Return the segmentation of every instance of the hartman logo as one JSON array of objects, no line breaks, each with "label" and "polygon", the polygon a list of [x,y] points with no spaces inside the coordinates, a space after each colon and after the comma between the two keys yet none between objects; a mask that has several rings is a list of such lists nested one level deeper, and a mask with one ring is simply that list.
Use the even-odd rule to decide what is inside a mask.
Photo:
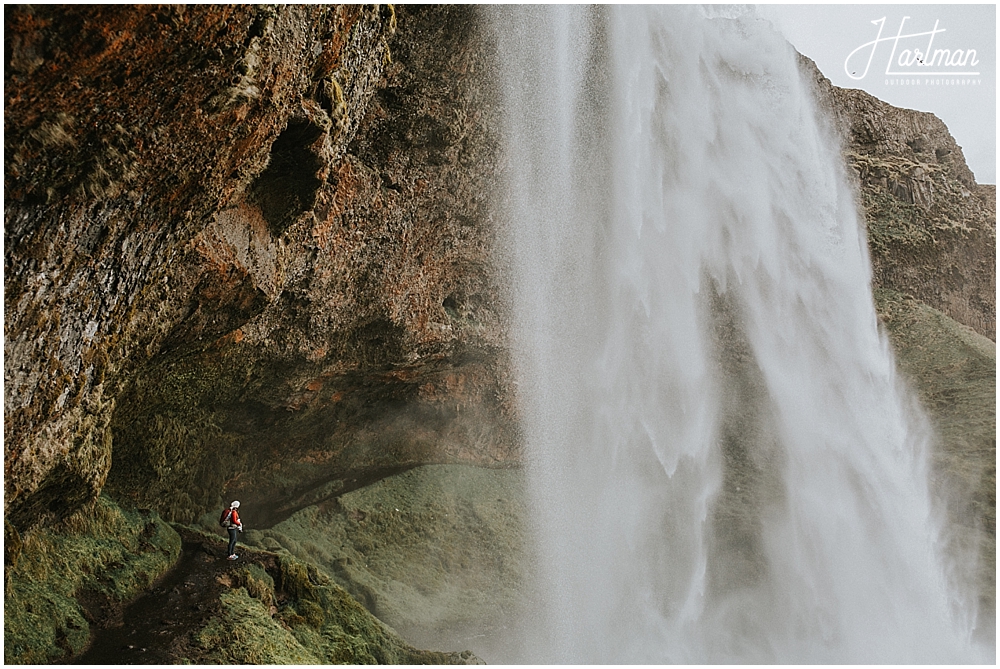
[{"label": "hartman logo", "polygon": [[[935,45],[935,38],[947,29],[939,27],[940,21],[936,19],[932,30],[904,33],[906,22],[912,17],[904,16],[901,21],[896,36],[883,37],[887,17],[870,22],[878,27],[878,32],[874,40],[864,43],[852,51],[845,60],[844,69],[848,76],[856,80],[865,79],[878,53],[880,62],[885,57],[886,68],[885,75],[892,77],[975,77],[981,75],[977,67],[980,62],[977,50],[973,48],[949,48],[939,40]],[[881,43],[889,43],[884,47],[880,48]]]}]

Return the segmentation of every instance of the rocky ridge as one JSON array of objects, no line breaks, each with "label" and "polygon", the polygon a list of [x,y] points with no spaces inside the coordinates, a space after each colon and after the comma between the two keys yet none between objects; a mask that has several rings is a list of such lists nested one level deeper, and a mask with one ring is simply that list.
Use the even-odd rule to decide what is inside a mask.
[{"label": "rocky ridge", "polygon": [[[318,102],[307,97],[335,81],[338,64],[358,67],[344,102],[361,107],[381,69],[387,20],[377,12],[359,8],[135,7],[18,8],[5,13],[5,30],[10,36],[5,86],[5,295],[5,506],[7,519],[23,531],[49,512],[64,516],[95,497],[104,484],[112,459],[111,419],[120,393],[144,362],[163,349],[217,333],[259,307],[263,297],[239,268],[201,263],[194,239],[217,215],[265,185],[260,181],[293,116],[304,129],[310,116],[336,127]],[[347,123],[325,135],[323,150],[336,156],[352,132]],[[214,313],[201,322],[210,295],[215,295]],[[294,149],[309,153],[309,143]]]},{"label": "rocky ridge", "polygon": [[875,287],[906,293],[992,340],[996,339],[996,186],[977,184],[958,144],[940,119],[930,113],[894,107],[861,90],[834,87],[809,58],[799,57],[804,71],[813,82],[821,106],[829,112],[844,149],[845,161],[853,178],[867,225]]}]

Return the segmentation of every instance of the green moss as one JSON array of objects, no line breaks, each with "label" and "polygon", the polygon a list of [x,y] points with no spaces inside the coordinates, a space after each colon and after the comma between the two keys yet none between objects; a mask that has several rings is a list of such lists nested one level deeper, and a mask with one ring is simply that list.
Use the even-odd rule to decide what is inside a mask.
[{"label": "green moss", "polygon": [[876,305],[894,348],[900,369],[913,387],[930,416],[939,438],[933,453],[933,485],[947,503],[949,516],[957,535],[952,540],[972,547],[976,554],[975,578],[983,606],[992,611],[995,607],[996,375],[996,347],[994,342],[949,318],[940,312],[897,292],[886,290],[875,290]]},{"label": "green moss", "polygon": [[332,583],[313,566],[301,562],[290,556],[280,556],[283,589],[291,593],[298,593],[297,601],[278,614],[292,626],[293,633],[302,645],[328,663],[369,664],[401,664],[454,663],[454,654],[416,650],[375,617],[338,585]]},{"label": "green moss", "polygon": [[21,550],[15,565],[9,566],[6,573],[4,632],[5,663],[48,663],[67,659],[81,651],[88,641],[90,630],[85,609],[86,600],[96,598],[120,603],[135,598],[175,562],[180,552],[180,537],[155,514],[123,510],[110,500],[102,496],[89,508],[85,508],[56,527],[39,527],[23,537]]},{"label": "green moss", "polygon": [[241,587],[221,593],[222,615],[214,618],[196,635],[195,640],[207,654],[199,659],[199,663],[230,664],[320,664],[320,659],[311,653],[298,641],[293,633],[271,618],[268,607],[250,594],[246,588]]},{"label": "green moss", "polygon": [[208,355],[197,354],[148,369],[145,374],[138,376],[121,401],[112,419],[115,453],[108,479],[108,490],[118,498],[126,498],[138,506],[155,506],[170,522],[189,522],[223,502],[219,494],[235,471],[256,470],[252,448],[247,448],[245,435],[225,431],[219,427],[226,417],[225,407],[237,402],[247,386],[255,358],[245,345],[233,344]]},{"label": "green moss", "polygon": [[[870,186],[862,188],[861,196],[868,224],[868,238],[872,249],[879,257],[890,253],[893,248],[915,248],[935,243],[940,234],[963,234],[971,231],[963,222],[969,219],[968,212],[961,211],[968,194],[960,183],[952,177],[949,167],[932,163],[917,163],[895,156],[878,157],[848,152],[844,156],[858,171],[869,179],[886,179],[886,187]],[[924,206],[904,201],[895,196],[887,186],[892,183],[901,184],[916,179],[929,184],[933,193],[932,202]]]},{"label": "green moss", "polygon": [[244,587],[249,595],[258,600],[266,607],[270,607],[276,602],[274,580],[263,568],[256,564],[252,564],[235,571],[233,575],[240,586]]},{"label": "green moss", "polygon": [[995,343],[934,309],[894,291],[876,290],[875,295],[878,311],[889,333],[901,370],[912,383],[940,431],[945,450],[954,455],[963,455],[986,463],[994,461],[991,455],[995,448],[996,402],[996,364]]},{"label": "green moss", "polygon": [[[522,599],[521,586],[527,577],[526,520],[522,474],[519,470],[493,470],[457,465],[434,465],[419,467],[338,497],[336,502],[307,507],[271,529],[248,533],[246,542],[271,549],[279,546],[301,560],[315,563],[375,615],[415,642],[451,645],[483,633],[513,615]],[[295,576],[301,582],[308,582],[307,574]]]},{"label": "green moss", "polygon": [[[235,580],[233,589],[225,591],[220,596],[221,612],[194,636],[201,652],[198,663],[235,664],[397,664],[452,663],[462,657],[455,654],[416,650],[372,615],[339,586],[333,584],[313,566],[285,554],[278,556],[275,578],[254,563],[232,573]],[[277,611],[270,601],[284,600]]]}]

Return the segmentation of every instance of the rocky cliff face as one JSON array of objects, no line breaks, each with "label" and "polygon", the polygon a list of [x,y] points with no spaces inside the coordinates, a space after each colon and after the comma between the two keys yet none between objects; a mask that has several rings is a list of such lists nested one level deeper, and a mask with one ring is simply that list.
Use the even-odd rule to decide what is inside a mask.
[{"label": "rocky cliff face", "polygon": [[942,121],[933,114],[894,107],[860,90],[833,87],[810,60],[802,57],[801,64],[816,84],[817,96],[832,115],[845,149],[845,159],[855,182],[867,224],[875,287],[904,292],[995,341],[996,301],[995,255],[996,243],[996,186],[977,184],[960,148]]},{"label": "rocky cliff face", "polygon": [[6,13],[5,372],[5,516],[21,532],[48,514],[66,515],[104,488],[177,519],[191,519],[231,495],[266,496],[292,509],[299,495],[329,480],[424,462],[510,463],[517,455],[503,392],[502,336],[489,250],[492,237],[485,194],[493,169],[490,100],[473,75],[485,68],[469,9],[415,10],[398,16],[392,7],[22,7]]},{"label": "rocky cliff face", "polygon": [[385,471],[429,462],[504,465],[516,461],[515,441],[503,395],[503,342],[489,249],[493,233],[487,208],[494,153],[490,101],[474,75],[485,69],[470,10],[400,12],[398,36],[390,41],[381,83],[357,115],[358,130],[343,152],[316,161],[316,169],[328,171],[309,207],[279,237],[270,232],[265,210],[245,200],[221,211],[192,241],[205,277],[236,273],[258,301],[257,307],[217,325],[218,302],[233,299],[232,286],[203,283],[187,318],[174,328],[178,335],[133,378],[111,423],[116,449],[109,481],[111,491],[160,508],[172,519],[191,519],[219,502],[223,490],[279,517],[314,499],[316,489],[347,477],[364,479]]}]

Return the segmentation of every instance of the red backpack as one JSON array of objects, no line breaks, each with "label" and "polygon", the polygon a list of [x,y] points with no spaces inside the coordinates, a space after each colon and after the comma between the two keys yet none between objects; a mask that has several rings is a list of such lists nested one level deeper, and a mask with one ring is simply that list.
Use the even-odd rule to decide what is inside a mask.
[{"label": "red backpack", "polygon": [[226,508],[220,518],[219,523],[221,527],[228,528],[232,525],[231,520],[233,509],[231,508]]}]

